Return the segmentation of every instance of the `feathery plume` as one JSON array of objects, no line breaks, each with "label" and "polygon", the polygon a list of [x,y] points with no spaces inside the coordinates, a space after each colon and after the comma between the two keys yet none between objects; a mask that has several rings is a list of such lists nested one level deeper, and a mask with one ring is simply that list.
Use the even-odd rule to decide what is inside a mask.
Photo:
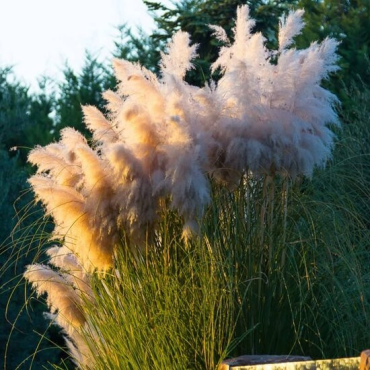
[{"label": "feathery plume", "polygon": [[167,54],[161,52],[161,70],[163,74],[175,77],[182,79],[185,77],[186,72],[192,69],[193,65],[190,61],[196,57],[197,44],[190,46],[190,37],[188,33],[182,31],[178,31],[173,37],[171,41],[167,46],[168,50]]},{"label": "feathery plume", "polygon": [[44,265],[35,264],[27,266],[26,271],[24,275],[27,280],[32,283],[33,288],[34,288],[39,296],[45,293],[47,294],[47,304],[52,314],[53,313],[57,313],[56,318],[56,322],[68,332],[72,331],[74,328],[79,327],[84,324],[85,319],[78,305],[81,303],[80,298],[71,285],[63,276],[49,267]]},{"label": "feathery plume", "polygon": [[301,33],[302,28],[303,30],[304,24],[302,18],[304,14],[304,10],[300,9],[295,11],[290,11],[287,17],[283,15],[280,19],[279,38],[278,36],[279,46],[279,50],[280,52],[288,48],[293,42],[293,38]]},{"label": "feathery plume", "polygon": [[33,164],[38,166],[37,173],[49,173],[59,185],[74,186],[79,181],[80,175],[79,170],[68,158],[68,154],[64,147],[60,144],[50,144],[45,147],[40,147],[38,146],[31,151],[28,157],[28,161]]},{"label": "feathery plume", "polygon": [[224,159],[218,165],[225,169],[218,172],[229,185],[236,178],[230,174],[251,171],[256,174],[280,173],[284,176],[295,177],[299,175],[311,176],[315,166],[322,166],[330,156],[333,140],[333,134],[325,125],[337,122],[336,114],[333,107],[337,101],[333,95],[320,86],[321,80],[336,69],[335,63],[337,59],[335,52],[337,43],[329,38],[320,45],[315,43],[305,50],[288,49],[292,42],[294,36],[301,32],[303,25],[302,19],[303,11],[291,12],[286,19],[282,18],[279,32],[280,52],[275,63],[271,63],[272,52],[265,47],[265,40],[261,34],[249,34],[253,23],[249,20],[247,8],[243,7],[238,9],[235,31],[235,42],[229,48],[221,48],[219,58],[211,68],[223,67],[224,73],[214,93],[223,100],[224,114],[218,121],[218,133],[213,136],[220,143],[221,151],[225,153]]},{"label": "feathery plume", "polygon": [[84,115],[85,122],[87,127],[93,132],[93,136],[96,141],[105,142],[110,142],[114,143],[114,142],[118,141],[118,136],[111,124],[97,108],[93,106],[86,106],[82,107]]},{"label": "feathery plume", "polygon": [[213,34],[212,34],[215,38],[224,43],[229,44],[229,39],[227,36],[226,32],[221,26],[213,25],[208,25],[208,26],[212,31],[213,29]]},{"label": "feathery plume", "polygon": [[49,263],[55,267],[59,268],[63,275],[66,280],[76,289],[78,294],[84,293],[84,296],[87,298],[93,297],[93,294],[90,283],[89,275],[87,271],[85,271],[78,261],[77,257],[70,249],[65,246],[60,247],[56,246],[49,248],[46,252],[50,259]]},{"label": "feathery plume", "polygon": [[255,25],[255,20],[250,18],[249,9],[248,5],[243,5],[237,8],[237,14],[235,26],[233,30],[234,34],[234,46],[233,51],[238,58],[243,58],[246,51],[247,42],[251,36],[251,31]]}]

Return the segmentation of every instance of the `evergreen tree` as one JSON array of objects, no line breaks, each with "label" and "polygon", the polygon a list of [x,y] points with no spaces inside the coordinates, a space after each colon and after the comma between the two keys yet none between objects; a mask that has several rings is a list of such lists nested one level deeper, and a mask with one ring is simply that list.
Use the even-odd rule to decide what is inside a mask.
[{"label": "evergreen tree", "polygon": [[[22,216],[18,212],[32,203],[32,195],[27,185],[28,169],[25,160],[28,152],[25,147],[34,146],[38,143],[47,143],[51,138],[51,132],[52,122],[50,116],[52,105],[51,97],[43,93],[30,96],[28,88],[19,83],[12,72],[11,68],[0,68],[0,211],[3,216],[0,228],[0,313],[1,320],[0,331],[0,362],[3,362],[6,350],[7,354],[6,367],[15,370],[21,361],[29,357],[23,365],[28,367],[39,342],[41,350],[50,345],[45,341],[41,341],[39,333],[45,333],[48,326],[40,317],[44,307],[37,302],[31,306],[28,314],[24,311],[25,295],[24,283],[21,277],[25,266],[33,261],[36,251],[36,244],[25,238],[31,236],[37,242],[39,230],[33,227],[33,223],[40,215],[41,207],[34,208],[34,213],[24,218],[16,230],[14,235],[10,235],[16,224]],[[35,355],[34,366],[39,369],[48,359],[57,360],[60,350],[53,350]],[[18,348],[22,348],[22,357],[19,356]],[[45,337],[50,338],[50,330]],[[53,340],[59,341],[57,335]],[[30,295],[30,289],[25,291]]]},{"label": "evergreen tree", "polygon": [[22,146],[23,142],[24,132],[31,125],[31,121],[28,112],[30,107],[31,101],[29,97],[27,88],[21,85],[15,78],[12,72],[11,68],[2,68],[0,71],[0,166],[1,170],[0,175],[0,187],[1,191],[0,200],[0,205],[1,213],[6,216],[0,226],[0,246],[4,239],[8,236],[14,225],[13,214],[14,216],[13,204],[23,186],[25,180],[25,176],[22,172],[21,163],[19,154],[14,154],[18,151],[8,152],[13,147]]},{"label": "evergreen tree", "polygon": [[67,65],[64,71],[64,80],[59,87],[59,95],[56,101],[56,114],[55,131],[58,132],[63,128],[68,126],[73,127],[88,135],[89,134],[83,123],[83,118],[81,105],[94,105],[103,110],[105,103],[102,97],[102,93],[112,82],[105,67],[91,53],[86,53],[85,62],[80,74],[78,74]]},{"label": "evergreen tree", "polygon": [[24,133],[25,144],[31,149],[36,145],[45,145],[51,142],[55,139],[55,132],[54,121],[52,115],[55,109],[55,101],[54,84],[51,79],[43,77],[39,82],[39,88],[40,92],[31,96],[31,99],[29,111],[29,118],[32,124],[27,127]]},{"label": "evergreen tree", "polygon": [[[143,29],[139,28],[134,32],[125,24],[120,26],[119,27],[120,37],[115,43],[115,49],[113,56],[120,59],[124,59],[131,62],[138,62],[143,66],[156,73],[159,73],[158,63],[160,56],[160,51],[162,44],[162,42],[156,38],[147,35]],[[112,73],[112,85],[114,88],[117,82]]]},{"label": "evergreen tree", "polygon": [[30,102],[28,94],[28,89],[20,84],[15,78],[10,67],[0,69],[0,149],[5,150],[20,143],[23,130],[30,124],[30,120],[27,114],[29,108]]}]

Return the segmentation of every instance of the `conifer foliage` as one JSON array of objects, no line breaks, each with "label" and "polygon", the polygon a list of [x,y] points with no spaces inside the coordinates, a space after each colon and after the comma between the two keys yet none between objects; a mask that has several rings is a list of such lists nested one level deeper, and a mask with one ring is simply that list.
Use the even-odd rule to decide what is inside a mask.
[{"label": "conifer foliage", "polygon": [[36,195],[55,222],[53,236],[62,246],[54,246],[49,251],[51,266],[37,264],[28,266],[24,277],[32,283],[38,294],[47,293],[47,301],[55,322],[65,330],[71,355],[80,366],[90,361],[89,349],[81,338],[80,329],[88,322],[79,308],[83,295],[92,297],[88,276],[94,271],[107,271],[113,266],[113,252],[123,235],[127,236],[131,249],[149,247],[161,209],[167,204],[183,218],[183,236],[187,238],[197,232],[198,222],[211,199],[210,191],[211,181],[217,181],[232,189],[238,185],[244,172],[256,177],[279,175],[283,177],[312,176],[315,166],[324,166],[331,154],[333,142],[333,134],[328,125],[338,123],[334,107],[337,101],[335,96],[320,86],[321,81],[336,69],[336,41],[327,38],[322,44],[314,43],[304,51],[291,48],[295,36],[300,33],[303,26],[301,10],[291,12],[280,20],[278,51],[268,50],[262,33],[251,33],[255,21],[250,18],[248,6],[242,6],[238,9],[232,42],[220,26],[211,26],[220,42],[224,44],[211,70],[221,69],[223,75],[217,84],[212,81],[202,88],[189,85],[184,80],[186,73],[193,68],[192,60],[196,57],[197,45],[191,45],[189,34],[179,31],[174,35],[161,59],[159,77],[139,65],[123,60],[114,60],[114,68],[119,84],[116,92],[108,91],[104,93],[108,112],[106,116],[93,106],[84,106],[83,111],[86,125],[94,137],[91,144],[78,132],[70,128],[63,129],[59,142],[36,148],[29,154],[29,161],[38,167],[38,173],[29,180]]}]

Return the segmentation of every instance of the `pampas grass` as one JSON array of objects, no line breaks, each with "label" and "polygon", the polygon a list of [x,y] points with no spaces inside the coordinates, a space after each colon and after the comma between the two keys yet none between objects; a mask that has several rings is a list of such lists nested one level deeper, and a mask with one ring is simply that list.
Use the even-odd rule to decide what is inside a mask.
[{"label": "pampas grass", "polygon": [[[184,80],[186,72],[193,68],[192,61],[196,56],[196,45],[191,45],[189,35],[181,31],[175,34],[162,57],[160,78],[139,65],[114,59],[114,68],[119,83],[116,92],[106,91],[108,116],[89,106],[83,108],[85,123],[92,132],[94,141],[90,144],[74,129],[64,129],[60,142],[32,150],[28,160],[38,166],[38,173],[28,181],[56,225],[51,238],[62,244],[48,250],[50,266],[38,264],[28,266],[25,275],[39,295],[46,293],[53,320],[65,331],[70,355],[79,367],[88,369],[125,368],[214,369],[227,355],[265,352],[286,353],[295,352],[323,356],[331,351],[329,325],[340,325],[340,316],[327,315],[318,302],[329,309],[346,297],[342,293],[334,294],[332,299],[322,296],[323,287],[341,292],[343,280],[337,281],[328,257],[335,259],[343,274],[355,278],[354,289],[367,292],[368,278],[352,272],[340,259],[349,241],[338,237],[336,245],[327,234],[332,224],[318,202],[306,197],[315,169],[324,167],[331,156],[335,136],[328,124],[339,125],[335,109],[336,97],[320,86],[321,81],[336,70],[336,42],[329,38],[302,51],[289,48],[303,27],[302,11],[291,12],[280,20],[278,51],[267,50],[263,35],[252,33],[254,22],[246,5],[238,8],[232,42],[220,26],[211,26],[219,40],[224,43],[213,69],[221,68],[222,76],[218,83],[211,82],[203,88],[188,85]],[[352,338],[345,342],[345,354],[352,352],[363,340]],[[350,253],[347,264],[357,263],[358,255]],[[357,309],[361,306],[357,296],[344,302],[352,302]],[[348,211],[344,206],[338,217],[341,221]],[[359,231],[361,222],[353,221],[353,227]],[[365,318],[359,313],[358,322],[363,323]],[[316,226],[316,217],[323,220]]]},{"label": "pampas grass", "polygon": [[[190,45],[189,35],[181,31],[175,34],[166,53],[162,53],[161,78],[137,64],[115,60],[114,67],[119,82],[117,93],[107,92],[109,114],[107,118],[94,107],[83,107],[85,120],[96,142],[96,147],[91,148],[79,134],[70,129],[63,131],[61,142],[44,148],[35,148],[28,159],[38,166],[38,174],[29,180],[37,196],[45,205],[57,224],[55,233],[71,241],[69,246],[88,269],[108,269],[111,265],[111,255],[122,228],[139,244],[143,244],[149,228],[153,227],[160,209],[160,199],[168,197],[172,208],[183,217],[185,225],[184,233],[197,230],[197,224],[210,200],[210,175],[221,181],[231,188],[237,186],[244,173],[251,172],[254,176],[279,174],[284,177],[311,176],[315,166],[323,166],[331,154],[333,135],[326,125],[337,121],[333,106],[337,98],[319,86],[320,80],[336,69],[335,40],[326,39],[321,46],[315,43],[305,50],[287,49],[293,39],[303,29],[302,11],[293,12],[281,20],[279,35],[280,48],[278,55],[266,49],[262,35],[251,33],[254,23],[247,6],[238,7],[233,44],[223,47],[213,68],[222,67],[224,73],[218,84],[202,89],[188,85],[184,80],[186,72],[192,68],[192,59],[196,57],[196,45]],[[216,26],[216,36],[225,41],[224,32]]]}]

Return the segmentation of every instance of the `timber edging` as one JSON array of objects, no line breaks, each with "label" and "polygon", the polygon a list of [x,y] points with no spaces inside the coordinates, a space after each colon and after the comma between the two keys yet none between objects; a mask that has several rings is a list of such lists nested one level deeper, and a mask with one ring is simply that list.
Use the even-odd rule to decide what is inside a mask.
[{"label": "timber edging", "polygon": [[235,358],[226,360],[219,366],[219,370],[333,370],[370,370],[370,349],[362,352],[360,357],[356,357],[324,360],[313,360],[309,357],[297,356],[272,356],[266,355],[242,356]]}]

